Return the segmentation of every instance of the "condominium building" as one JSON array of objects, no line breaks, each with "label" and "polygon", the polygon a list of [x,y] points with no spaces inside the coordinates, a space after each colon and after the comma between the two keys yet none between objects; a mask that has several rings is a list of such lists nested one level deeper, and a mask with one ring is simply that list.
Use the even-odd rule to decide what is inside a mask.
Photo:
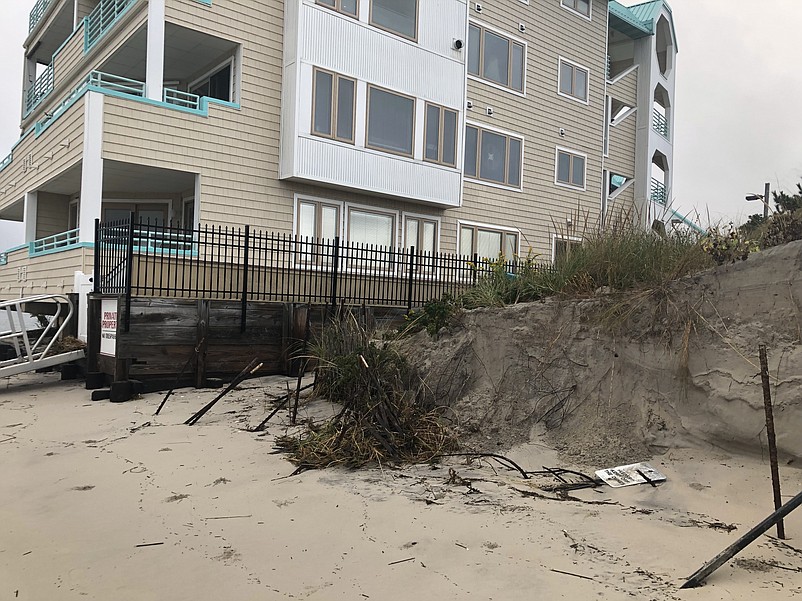
[{"label": "condominium building", "polygon": [[24,222],[26,245],[0,254],[0,299],[44,292],[82,293],[90,289],[95,221],[128,217],[160,223],[244,225],[275,232],[489,257],[531,255],[550,260],[581,239],[586,229],[627,210],[647,222],[662,216],[671,192],[676,41],[671,10],[665,0],[655,0],[627,8],[612,0],[200,0],[37,0],[31,12],[24,56],[20,138],[0,165],[0,218]]}]

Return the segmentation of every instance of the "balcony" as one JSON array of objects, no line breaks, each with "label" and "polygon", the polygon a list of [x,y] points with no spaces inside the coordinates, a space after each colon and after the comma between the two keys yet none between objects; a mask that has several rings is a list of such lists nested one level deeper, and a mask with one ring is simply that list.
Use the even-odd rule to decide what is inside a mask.
[{"label": "balcony", "polygon": [[33,86],[27,91],[25,99],[25,117],[43,100],[53,91],[54,85],[54,68],[52,62],[37,79]]},{"label": "balcony", "polygon": [[653,117],[652,126],[655,131],[666,139],[669,140],[669,129],[668,122],[665,116],[656,109],[653,109]]},{"label": "balcony", "polygon": [[96,7],[83,21],[84,33],[84,52],[88,52],[103,36],[127,11],[138,0],[102,0]]},{"label": "balcony", "polygon": [[38,0],[29,14],[29,35],[34,30],[43,17],[52,1],[53,0]]},{"label": "balcony", "polygon": [[650,197],[651,201],[666,207],[667,199],[667,191],[666,187],[663,183],[656,179],[652,177],[651,184],[651,190]]}]

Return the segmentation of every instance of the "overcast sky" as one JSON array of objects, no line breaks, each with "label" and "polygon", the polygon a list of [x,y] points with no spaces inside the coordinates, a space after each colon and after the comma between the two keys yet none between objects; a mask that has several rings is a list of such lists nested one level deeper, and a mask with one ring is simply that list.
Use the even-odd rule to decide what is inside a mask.
[{"label": "overcast sky", "polygon": [[[796,182],[802,181],[802,70],[799,66],[799,27],[802,22],[802,0],[763,0],[759,2],[724,0],[671,0],[678,37],[677,86],[675,105],[674,189],[672,195],[675,208],[692,216],[699,212],[703,225],[728,221],[743,222],[748,214],[763,211],[760,203],[746,203],[743,196],[750,192],[762,193],[764,182],[770,182],[773,189],[794,190]],[[0,74],[5,83],[0,101],[0,159],[7,155],[18,136],[22,71],[22,45],[27,29],[27,17],[34,0],[3,0],[0,9]],[[0,221],[0,249],[19,243]]]}]

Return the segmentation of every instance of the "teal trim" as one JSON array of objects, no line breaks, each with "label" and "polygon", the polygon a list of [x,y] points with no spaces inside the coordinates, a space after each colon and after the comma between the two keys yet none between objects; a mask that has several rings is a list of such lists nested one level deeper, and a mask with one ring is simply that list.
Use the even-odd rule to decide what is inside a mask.
[{"label": "teal trim", "polygon": [[652,35],[652,24],[644,22],[633,13],[631,9],[613,0],[609,2],[609,13],[610,25],[616,30],[634,39],[636,39]]},{"label": "teal trim", "polygon": [[195,1],[210,7],[212,6],[212,0],[195,0]]},{"label": "teal trim", "polygon": [[13,155],[14,151],[19,144],[29,135],[36,129],[32,126],[26,131],[23,134],[14,144],[11,149],[11,152],[5,157],[0,165],[0,173],[13,162]]},{"label": "teal trim", "polygon": [[101,0],[100,2],[84,20],[84,54],[88,53],[92,48],[130,9],[139,0]]},{"label": "teal trim", "polygon": [[668,209],[671,213],[673,217],[680,219],[685,225],[687,225],[693,229],[698,233],[705,235],[709,233],[704,229],[695,223],[691,221],[688,217],[680,213],[672,208],[668,207]]},{"label": "teal trim", "polygon": [[[80,248],[94,248],[94,243],[90,242],[78,242],[70,245],[48,250],[40,251],[34,251],[29,249],[29,255],[31,258],[59,253]],[[29,243],[32,245],[35,243]]]},{"label": "teal trim", "polygon": [[31,34],[43,17],[52,1],[53,0],[38,0],[29,14],[29,34]]}]

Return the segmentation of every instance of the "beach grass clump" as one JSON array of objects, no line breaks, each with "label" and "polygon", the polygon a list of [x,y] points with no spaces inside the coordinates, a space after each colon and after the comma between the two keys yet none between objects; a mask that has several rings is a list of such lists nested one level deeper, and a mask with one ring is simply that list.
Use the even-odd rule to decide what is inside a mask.
[{"label": "beach grass clump", "polygon": [[278,448],[290,454],[290,459],[301,468],[322,468],[334,466],[358,467],[373,463],[394,464],[427,462],[456,448],[456,439],[441,419],[432,401],[426,394],[425,384],[408,362],[393,347],[391,340],[378,341],[370,330],[360,323],[352,313],[348,312],[329,321],[311,348],[311,354],[318,367],[315,394],[339,405],[341,409],[333,419],[319,425],[309,425],[299,435],[279,437],[276,442]]}]

